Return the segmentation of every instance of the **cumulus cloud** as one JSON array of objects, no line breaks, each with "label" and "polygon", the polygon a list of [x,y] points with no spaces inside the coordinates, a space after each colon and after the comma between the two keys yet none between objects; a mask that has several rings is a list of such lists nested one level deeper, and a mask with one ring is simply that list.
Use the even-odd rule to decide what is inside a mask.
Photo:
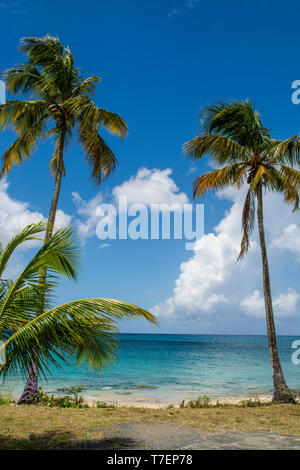
[{"label": "cumulus cloud", "polygon": [[172,173],[172,169],[169,168],[164,170],[156,169],[141,168],[136,175],[113,189],[113,196],[116,202],[120,196],[126,196],[128,204],[139,203],[149,206],[152,204],[174,204],[182,206],[189,202],[187,195],[183,192],[179,192],[179,188],[171,177]]},{"label": "cumulus cloud", "polygon": [[[38,211],[31,211],[29,203],[17,200],[11,197],[8,193],[9,183],[4,178],[0,182],[0,239],[2,244],[6,244],[15,234],[26,226],[33,223],[37,223],[44,219],[45,219],[42,213]],[[58,209],[56,219],[55,227],[60,228],[69,224],[72,218],[71,216]],[[28,243],[26,246],[27,248],[33,245]]]},{"label": "cumulus cloud", "polygon": [[45,217],[39,211],[31,211],[29,207],[29,203],[16,200],[10,197],[7,191],[10,184],[4,179],[0,181],[0,239],[3,244],[5,244],[19,231],[29,224],[39,222]]},{"label": "cumulus cloud", "polygon": [[63,211],[61,209],[57,209],[55,221],[55,228],[58,229],[63,228],[69,225],[70,225],[71,222],[73,217],[71,215],[67,214]]},{"label": "cumulus cloud", "polygon": [[[297,315],[299,311],[299,305],[300,295],[291,288],[289,288],[287,292],[279,295],[273,299],[273,303],[274,315],[279,318],[285,317],[289,317]],[[250,296],[246,297],[241,301],[240,305],[242,309],[246,314],[250,316],[259,317],[263,318],[265,315],[265,309],[264,300],[260,293],[260,292],[257,288]]]},{"label": "cumulus cloud", "polygon": [[[152,312],[161,317],[171,320],[195,320],[215,314],[238,314],[242,313],[258,317],[263,316],[264,304],[258,289],[261,285],[261,264],[259,245],[256,232],[252,238],[250,251],[243,261],[236,262],[240,247],[241,233],[241,217],[246,188],[240,191],[230,188],[219,193],[218,197],[229,199],[233,204],[212,233],[205,234],[201,239],[196,242],[193,254],[189,260],[181,264],[179,277],[175,282],[175,286],[171,297],[153,307]],[[269,193],[265,199],[265,216],[266,236],[274,259],[276,255],[275,251],[285,247],[297,253],[299,242],[293,245],[293,237],[295,237],[300,226],[290,221],[298,216],[291,214],[290,209],[282,203],[280,196]],[[274,308],[277,316],[291,316],[296,315],[299,297],[295,291],[289,289],[286,294],[277,293],[274,302]],[[292,236],[285,242],[286,231]],[[249,290],[253,292],[249,297]]]},{"label": "cumulus cloud", "polygon": [[296,223],[292,223],[283,229],[283,233],[272,241],[272,246],[277,247],[282,249],[286,249],[296,254],[300,257],[300,228]]},{"label": "cumulus cloud", "polygon": [[[23,229],[28,225],[34,223],[38,223],[42,220],[46,220],[41,212],[31,210],[29,202],[20,201],[11,197],[8,192],[9,184],[5,178],[0,181],[0,242],[4,245],[18,232]],[[8,266],[4,274],[4,278],[13,279],[24,269],[25,259],[22,253],[26,250],[39,246],[41,242],[35,241],[31,241],[22,245],[14,255],[12,262]],[[70,224],[72,217],[61,210],[58,209],[56,217],[55,228],[59,229]]]},{"label": "cumulus cloud", "polygon": [[99,193],[94,197],[88,201],[82,199],[78,192],[72,192],[72,199],[76,207],[77,213],[80,218],[76,219],[76,224],[80,238],[84,244],[86,239],[91,237],[95,235],[96,226],[99,219],[97,213],[99,205],[103,202],[103,198],[101,193]]},{"label": "cumulus cloud", "polygon": [[[83,200],[78,192],[72,192],[72,198],[77,210],[77,218],[76,223],[83,245],[89,237],[96,235],[96,227],[102,216],[99,210],[99,206],[103,203],[111,202],[117,216],[120,210],[119,206],[119,198],[123,197],[127,197],[127,207],[136,204],[142,204],[148,208],[153,204],[165,204],[169,207],[173,205],[173,209],[179,208],[183,208],[183,205],[189,203],[187,195],[183,192],[179,192],[179,188],[171,177],[173,171],[169,168],[164,170],[156,169],[141,168],[136,174],[113,189],[110,197],[105,202],[101,193],[98,193],[95,197],[88,201]],[[108,222],[110,216],[106,216]]]}]

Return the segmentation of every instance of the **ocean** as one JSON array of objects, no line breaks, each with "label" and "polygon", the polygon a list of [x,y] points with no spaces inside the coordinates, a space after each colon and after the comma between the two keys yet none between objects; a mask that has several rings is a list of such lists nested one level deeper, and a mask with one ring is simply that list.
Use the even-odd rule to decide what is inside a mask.
[{"label": "ocean", "polygon": [[[92,375],[85,365],[77,368],[71,356],[61,369],[53,369],[53,376],[40,384],[48,393],[60,393],[60,389],[72,386],[82,386],[84,395],[102,400],[112,399],[126,401],[144,401],[162,403],[193,399],[200,395],[205,395],[215,398],[238,397],[272,393],[272,376],[266,336],[203,335],[142,334],[121,334],[118,355],[118,362],[103,370],[101,375]],[[291,344],[298,337],[279,336],[278,343],[280,356],[285,377],[290,388],[300,392],[300,367],[293,364],[291,358],[293,351]],[[22,391],[23,382],[20,376],[9,377],[4,387],[15,395]]]}]

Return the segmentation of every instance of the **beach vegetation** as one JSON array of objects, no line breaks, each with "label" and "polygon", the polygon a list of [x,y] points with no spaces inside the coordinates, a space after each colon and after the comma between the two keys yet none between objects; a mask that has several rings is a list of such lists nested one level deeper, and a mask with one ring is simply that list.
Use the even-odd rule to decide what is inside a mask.
[{"label": "beach vegetation", "polygon": [[112,403],[108,403],[101,401],[97,401],[95,405],[96,408],[114,409],[117,407],[116,405]]},{"label": "beach vegetation", "polygon": [[74,387],[66,388],[62,396],[57,396],[53,394],[49,395],[39,386],[38,393],[38,399],[37,401],[39,406],[57,407],[64,408],[78,408],[82,409],[84,408],[88,408],[88,404],[84,402],[84,398],[80,395],[81,387]]},{"label": "beach vegetation", "polygon": [[14,401],[12,398],[12,395],[10,393],[0,392],[0,406],[7,405],[8,405],[15,402]]},{"label": "beach vegetation", "polygon": [[179,406],[180,409],[187,408],[199,408],[197,409],[204,408],[251,408],[263,406],[268,406],[272,405],[272,401],[261,400],[258,396],[246,398],[241,400],[238,400],[234,402],[230,401],[222,400],[211,401],[210,397],[206,396],[200,396],[193,400],[187,401],[183,400]]}]

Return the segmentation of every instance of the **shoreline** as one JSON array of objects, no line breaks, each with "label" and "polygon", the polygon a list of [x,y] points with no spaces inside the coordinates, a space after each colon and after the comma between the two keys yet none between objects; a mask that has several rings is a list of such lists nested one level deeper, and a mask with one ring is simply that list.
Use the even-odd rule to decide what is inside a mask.
[{"label": "shoreline", "polygon": [[[184,401],[186,405],[190,401],[195,400],[199,397],[208,397],[210,405],[222,404],[237,404],[245,400],[258,400],[263,403],[267,403],[272,401],[272,394],[264,392],[240,393],[221,395],[214,394],[210,395],[192,394],[182,394],[178,400],[178,397],[147,396],[141,393],[136,393],[130,396],[118,396],[114,393],[108,392],[104,392],[97,394],[88,394],[89,390],[84,392],[77,393],[90,408],[96,407],[97,403],[101,403],[115,407],[139,408],[154,409],[179,408],[181,403]],[[10,395],[13,399],[17,401],[20,394],[20,390],[0,390],[0,395]],[[56,397],[64,397],[64,393],[48,391],[45,392],[50,396],[53,395]]]},{"label": "shoreline", "polygon": [[[195,399],[193,398],[186,398],[179,401],[169,400],[169,401],[158,399],[153,399],[145,397],[141,398],[116,398],[113,396],[104,396],[98,397],[81,394],[84,401],[89,407],[95,407],[97,403],[103,403],[117,407],[128,407],[141,408],[154,409],[179,408],[184,399],[186,405],[188,401]],[[255,400],[259,399],[261,403],[268,403],[272,401],[272,395],[264,393],[257,393],[253,394],[241,394],[237,396],[227,395],[229,396],[210,397],[209,405],[223,404],[237,404],[244,400]]]}]

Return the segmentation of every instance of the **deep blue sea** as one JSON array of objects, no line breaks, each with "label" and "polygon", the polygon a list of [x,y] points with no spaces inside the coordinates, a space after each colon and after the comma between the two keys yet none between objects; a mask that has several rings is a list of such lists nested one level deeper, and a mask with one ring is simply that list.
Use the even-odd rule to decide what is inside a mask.
[{"label": "deep blue sea", "polygon": [[[108,398],[118,400],[147,400],[153,402],[179,401],[183,399],[191,399],[203,394],[212,397],[221,397],[272,392],[272,376],[267,341],[267,337],[261,336],[197,335],[137,334],[121,334],[117,363],[103,370],[101,375],[92,375],[85,366],[76,367],[71,357],[63,368],[54,370],[47,383],[42,381],[43,388],[47,391],[57,393],[61,388],[81,385],[85,396],[97,397],[104,400]],[[290,359],[294,350],[290,348],[296,337],[280,336],[278,340],[279,352],[285,377],[291,389],[300,390],[300,365],[294,365]],[[4,387],[16,394],[22,389],[23,383],[20,377],[11,377]]]}]

